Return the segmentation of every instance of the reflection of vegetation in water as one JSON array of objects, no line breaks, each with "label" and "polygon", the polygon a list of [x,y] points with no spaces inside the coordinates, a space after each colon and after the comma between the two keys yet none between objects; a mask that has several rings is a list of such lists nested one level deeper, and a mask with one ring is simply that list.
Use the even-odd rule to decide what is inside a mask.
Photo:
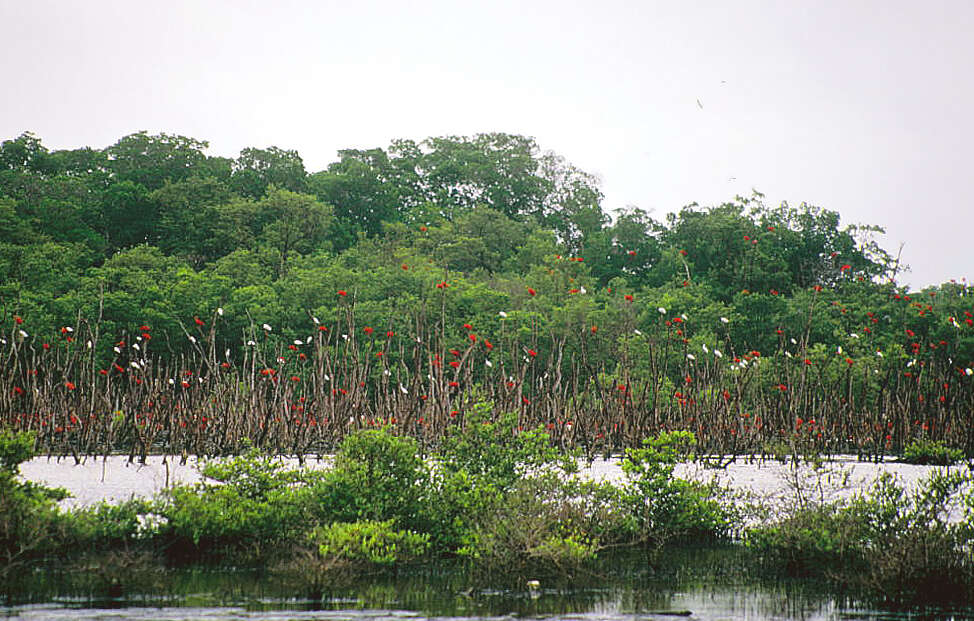
[{"label": "reflection of vegetation in water", "polygon": [[550,615],[594,612],[607,617],[658,611],[746,610],[764,614],[798,610],[822,610],[829,597],[812,583],[797,581],[761,582],[748,571],[747,559],[738,548],[673,548],[650,568],[643,554],[621,551],[605,555],[604,572],[542,578],[536,595],[524,581],[499,577],[487,584],[463,562],[449,561],[358,577],[353,583],[323,591],[318,598],[310,599],[297,595],[300,586],[288,576],[255,570],[230,570],[218,568],[179,568],[145,567],[137,571],[155,574],[153,588],[112,599],[105,591],[94,590],[81,568],[48,568],[18,596],[18,602],[59,600],[70,606],[168,606],[206,608],[233,606],[255,611],[286,610],[403,610],[438,616]]}]

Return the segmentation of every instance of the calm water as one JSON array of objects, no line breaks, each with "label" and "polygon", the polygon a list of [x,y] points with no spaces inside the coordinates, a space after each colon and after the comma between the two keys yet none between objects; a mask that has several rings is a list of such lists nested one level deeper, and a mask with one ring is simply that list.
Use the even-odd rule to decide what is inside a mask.
[{"label": "calm water", "polygon": [[124,579],[133,591],[121,593],[95,570],[45,571],[28,578],[16,604],[0,608],[0,616],[19,619],[111,620],[116,619],[324,619],[373,620],[482,618],[579,619],[637,620],[687,618],[705,620],[734,619],[974,619],[974,611],[941,611],[921,616],[877,610],[847,601],[811,582],[759,580],[738,550],[675,550],[650,564],[642,554],[623,554],[607,559],[597,573],[584,573],[570,577],[536,577],[541,586],[533,590],[526,585],[530,576],[472,576],[453,566],[428,566],[395,575],[376,576],[335,584],[310,595],[307,581],[297,574],[195,569],[163,572],[147,566],[128,572]]}]

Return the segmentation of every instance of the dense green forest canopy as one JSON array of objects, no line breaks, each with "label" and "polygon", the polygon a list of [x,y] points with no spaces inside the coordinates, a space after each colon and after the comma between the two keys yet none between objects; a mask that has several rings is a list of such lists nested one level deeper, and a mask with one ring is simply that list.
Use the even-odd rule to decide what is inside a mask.
[{"label": "dense green forest canopy", "polygon": [[[176,353],[185,346],[179,326],[223,308],[231,319],[220,324],[227,341],[239,341],[247,325],[267,323],[288,337],[306,333],[310,316],[335,316],[338,290],[348,291],[368,320],[390,326],[433,299],[436,283],[448,281],[454,293],[446,303],[457,319],[494,319],[499,311],[531,310],[554,324],[611,322],[621,300],[634,302],[635,312],[651,316],[659,306],[736,318],[733,337],[740,350],[774,349],[782,325],[799,332],[809,294],[826,291],[857,317],[823,315],[811,326],[815,339],[831,344],[860,327],[866,311],[888,316],[893,293],[906,294],[892,282],[900,265],[872,239],[876,226],[841,226],[838,213],[810,205],[767,207],[759,193],[705,209],[691,204],[660,222],[638,207],[605,214],[597,180],[554,154],[543,152],[532,138],[498,133],[394,141],[386,148],[342,150],[327,169],[309,174],[298,152],[275,147],[243,149],[237,158],[208,156],[207,142],[183,136],[138,132],[102,149],[49,150],[30,132],[3,142],[0,146],[0,299],[5,324],[15,315],[29,318],[32,331],[53,332],[82,318],[100,317],[111,330],[126,331],[150,323]],[[965,287],[949,283],[938,289],[962,294]],[[960,302],[948,315],[965,318]],[[924,333],[935,326],[916,325]]]},{"label": "dense green forest canopy", "polygon": [[327,169],[309,174],[298,152],[277,148],[246,148],[234,159],[206,155],[207,142],[185,137],[141,132],[103,149],[49,150],[31,133],[0,143],[0,414],[8,426],[41,432],[43,445],[56,452],[148,451],[153,445],[205,454],[239,451],[244,440],[271,450],[298,454],[334,442],[358,427],[392,425],[429,440],[438,437],[481,402],[518,415],[521,428],[543,425],[556,441],[613,451],[668,428],[693,430],[705,451],[724,454],[810,441],[820,450],[896,451],[914,440],[944,440],[974,455],[974,307],[971,286],[952,282],[913,293],[896,284],[899,261],[875,242],[876,226],[843,226],[837,213],[810,205],[768,207],[759,192],[710,207],[688,206],[660,221],[637,207],[605,214],[597,180],[523,136],[496,134],[395,141],[385,149],[344,150]]}]

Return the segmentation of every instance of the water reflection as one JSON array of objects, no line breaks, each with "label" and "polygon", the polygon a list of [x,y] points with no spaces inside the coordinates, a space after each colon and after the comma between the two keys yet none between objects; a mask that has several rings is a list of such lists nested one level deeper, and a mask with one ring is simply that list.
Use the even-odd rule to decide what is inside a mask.
[{"label": "water reflection", "polygon": [[[738,549],[675,549],[650,559],[643,553],[620,553],[607,556],[597,569],[568,576],[482,575],[449,561],[361,578],[339,577],[330,585],[309,594],[308,582],[290,572],[269,572],[204,568],[172,569],[157,563],[134,563],[126,576],[113,576],[91,564],[81,567],[50,567],[18,578],[3,587],[15,605],[0,607],[0,616],[21,619],[272,619],[389,620],[423,618],[443,619],[464,618],[507,619],[514,618],[639,620],[689,618],[698,619],[917,619],[922,617],[872,610],[843,600],[841,594],[827,592],[822,585],[807,581],[762,579],[753,571],[745,553]],[[944,611],[932,618],[973,619],[974,611]],[[530,578],[539,581],[536,588],[528,585]]]}]

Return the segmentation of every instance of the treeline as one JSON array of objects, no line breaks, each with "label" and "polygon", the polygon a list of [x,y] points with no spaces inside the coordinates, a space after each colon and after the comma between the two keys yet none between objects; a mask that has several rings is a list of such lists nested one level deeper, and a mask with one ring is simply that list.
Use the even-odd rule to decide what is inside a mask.
[{"label": "treeline", "polygon": [[[564,439],[618,448],[662,429],[691,428],[705,448],[750,450],[803,435],[829,449],[867,446],[877,452],[929,434],[971,451],[970,412],[974,410],[974,309],[967,284],[948,283],[913,294],[895,284],[898,262],[871,238],[877,227],[841,226],[838,214],[809,205],[766,207],[759,193],[710,208],[689,206],[660,223],[638,208],[606,215],[596,180],[526,137],[499,134],[394,141],[387,149],[346,150],[325,170],[309,174],[295,150],[247,148],[234,159],[206,156],[207,143],[187,137],[141,133],[124,137],[108,148],[50,151],[29,133],[0,144],[0,324],[3,328],[0,411],[8,425],[33,429],[59,448],[96,452],[123,437],[125,446],[168,441],[171,448],[213,453],[236,450],[243,438],[277,449],[300,450],[340,438],[353,426],[400,421],[441,430],[473,403],[489,398],[500,408],[521,411],[524,424],[558,426]],[[300,402],[302,423],[329,429],[292,444],[267,429]],[[109,419],[79,441],[79,414]],[[212,416],[240,418],[222,427],[194,420],[207,403]],[[278,386],[257,400],[259,380],[292,379],[287,391]],[[214,397],[216,386],[248,387],[224,401]],[[189,376],[211,399],[186,396]],[[137,442],[139,426],[160,425],[159,433]],[[172,445],[188,424],[199,438]],[[165,403],[165,423],[144,418]],[[111,425],[118,412],[128,421],[124,435]]]}]

